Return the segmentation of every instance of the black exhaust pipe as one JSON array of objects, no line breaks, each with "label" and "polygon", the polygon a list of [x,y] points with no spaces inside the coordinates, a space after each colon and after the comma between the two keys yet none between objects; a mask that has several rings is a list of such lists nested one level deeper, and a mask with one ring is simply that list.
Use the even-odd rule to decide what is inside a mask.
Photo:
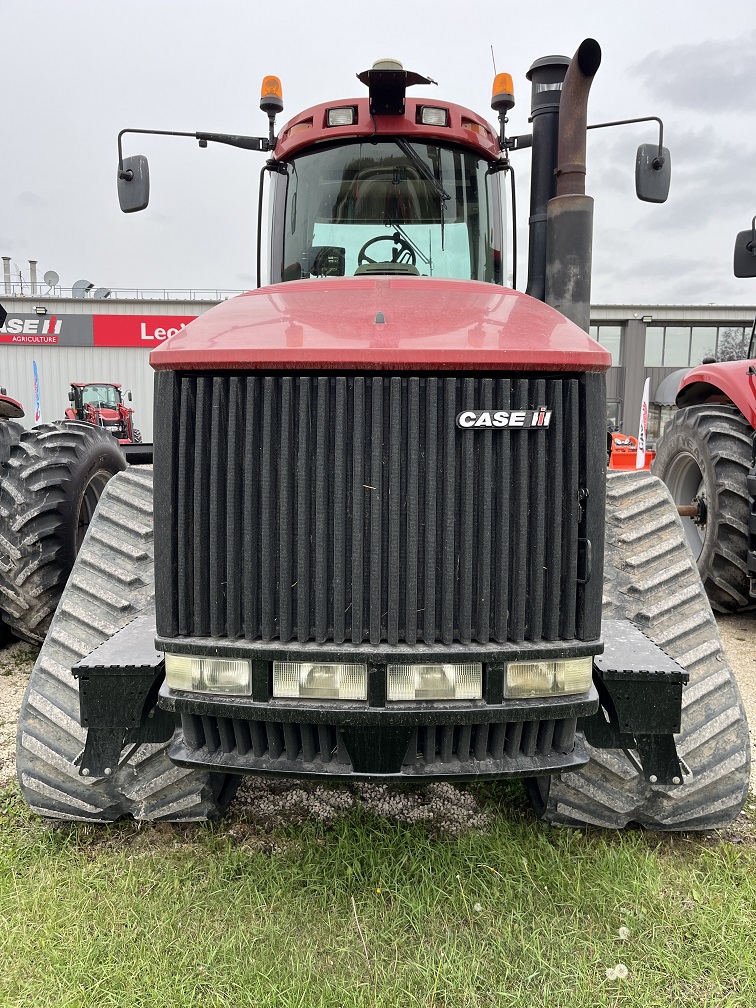
[{"label": "black exhaust pipe", "polygon": [[585,195],[587,104],[591,83],[600,65],[602,49],[594,39],[586,39],[579,47],[571,61],[564,80],[560,108],[556,195],[549,200],[547,208],[546,279],[545,301],[588,333],[590,329],[590,309],[593,199]]},{"label": "black exhaust pipe", "polygon": [[546,239],[547,233],[547,206],[550,199],[556,195],[556,180],[555,171],[557,163],[559,112],[563,81],[570,62],[568,57],[556,55],[540,58],[533,63],[526,76],[532,82],[531,97],[532,145],[528,259],[528,277],[526,293],[542,302],[545,298]]}]

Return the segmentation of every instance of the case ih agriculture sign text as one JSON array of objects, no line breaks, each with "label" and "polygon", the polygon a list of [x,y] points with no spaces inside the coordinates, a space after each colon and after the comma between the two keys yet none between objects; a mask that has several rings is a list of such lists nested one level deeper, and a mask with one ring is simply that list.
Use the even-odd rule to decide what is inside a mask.
[{"label": "case ih agriculture sign text", "polygon": [[186,326],[196,316],[110,315],[65,315],[9,314],[0,329],[0,344],[117,347],[151,347],[159,344]]}]

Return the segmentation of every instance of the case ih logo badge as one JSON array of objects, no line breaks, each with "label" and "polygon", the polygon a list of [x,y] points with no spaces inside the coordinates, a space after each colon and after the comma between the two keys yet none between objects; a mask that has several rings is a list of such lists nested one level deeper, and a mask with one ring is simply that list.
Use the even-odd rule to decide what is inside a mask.
[{"label": "case ih logo badge", "polygon": [[534,410],[468,410],[458,413],[455,424],[462,429],[482,428],[486,429],[495,428],[508,428],[539,429],[549,427],[552,411],[543,406]]},{"label": "case ih logo badge", "polygon": [[54,315],[47,318],[41,318],[25,319],[8,316],[4,325],[0,326],[0,335],[10,335],[10,339],[0,340],[2,342],[36,344],[57,344],[61,332],[63,320]]}]

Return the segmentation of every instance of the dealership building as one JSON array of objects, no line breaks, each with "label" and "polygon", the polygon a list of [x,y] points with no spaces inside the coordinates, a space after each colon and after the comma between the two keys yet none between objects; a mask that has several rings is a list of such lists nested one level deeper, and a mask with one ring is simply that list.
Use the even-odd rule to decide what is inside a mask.
[{"label": "dealership building", "polygon": [[[115,382],[132,393],[135,426],[141,430],[145,441],[152,441],[153,373],[148,363],[149,351],[217,303],[240,292],[225,291],[133,292],[133,296],[87,297],[41,296],[13,291],[0,297],[8,316],[0,331],[0,385],[26,407],[25,426],[36,423],[37,403],[40,423],[63,417],[71,382]],[[650,437],[655,437],[661,422],[672,410],[680,371],[708,357],[735,359],[746,356],[756,308],[749,306],[594,305],[591,312],[591,334],[613,353],[607,388],[609,420],[629,434],[636,431],[644,381],[650,377]]]}]

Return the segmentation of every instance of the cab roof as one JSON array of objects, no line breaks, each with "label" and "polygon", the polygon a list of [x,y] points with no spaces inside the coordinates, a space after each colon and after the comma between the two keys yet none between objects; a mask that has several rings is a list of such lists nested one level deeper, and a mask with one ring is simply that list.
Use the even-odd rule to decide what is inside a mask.
[{"label": "cab roof", "polygon": [[[280,132],[275,150],[275,158],[285,160],[307,148],[322,142],[370,137],[390,137],[398,135],[413,141],[430,141],[463,145],[489,160],[497,160],[501,154],[497,137],[490,125],[476,113],[459,105],[435,99],[406,98],[404,115],[371,115],[368,97],[337,100],[317,105],[304,110],[286,123]],[[356,121],[350,125],[328,126],[328,110],[354,108]],[[447,125],[431,125],[421,122],[422,108],[443,109],[447,111]]]}]

